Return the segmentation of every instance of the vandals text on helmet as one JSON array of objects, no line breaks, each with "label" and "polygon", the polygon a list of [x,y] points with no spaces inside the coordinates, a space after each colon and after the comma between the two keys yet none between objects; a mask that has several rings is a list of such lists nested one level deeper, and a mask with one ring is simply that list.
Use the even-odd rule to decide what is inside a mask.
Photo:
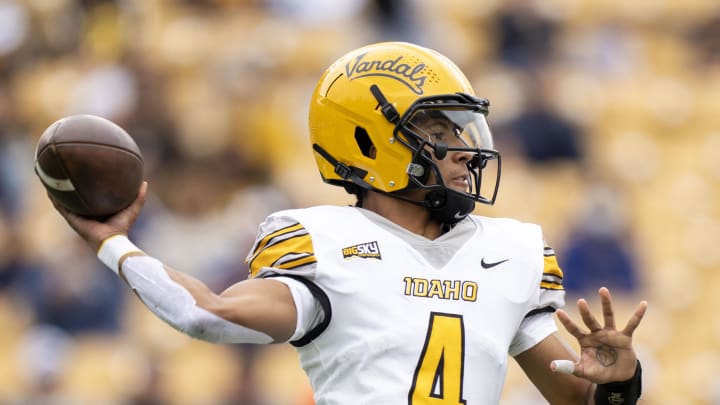
[{"label": "vandals text on helmet", "polygon": [[423,63],[413,65],[403,62],[403,55],[393,59],[380,60],[376,59],[372,60],[363,60],[367,54],[361,54],[353,62],[346,64],[346,75],[351,80],[363,77],[374,76],[382,76],[391,78],[399,81],[408,87],[415,93],[419,95],[423,94],[423,87],[427,77],[423,72],[427,66]]}]

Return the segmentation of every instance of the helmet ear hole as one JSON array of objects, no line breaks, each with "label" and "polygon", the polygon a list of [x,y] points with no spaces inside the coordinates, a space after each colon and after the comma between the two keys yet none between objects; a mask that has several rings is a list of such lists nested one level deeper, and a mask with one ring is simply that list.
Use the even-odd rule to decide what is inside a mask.
[{"label": "helmet ear hole", "polygon": [[364,128],[357,126],[355,129],[355,134],[354,136],[357,144],[362,154],[368,158],[375,159],[376,151],[374,145],[367,132]]}]

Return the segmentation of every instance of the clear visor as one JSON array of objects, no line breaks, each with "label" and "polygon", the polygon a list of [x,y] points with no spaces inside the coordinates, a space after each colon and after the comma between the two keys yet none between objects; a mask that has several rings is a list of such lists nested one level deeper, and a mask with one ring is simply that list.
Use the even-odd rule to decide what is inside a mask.
[{"label": "clear visor", "polygon": [[[401,121],[405,135],[410,137],[408,144],[416,148],[416,159],[423,159],[422,150],[432,152],[435,159],[442,160],[451,152],[470,152],[474,155],[467,163],[469,177],[467,182],[468,188],[464,191],[474,200],[492,204],[496,196],[500,173],[499,155],[495,150],[491,133],[486,118],[486,114],[476,106],[458,104],[442,103],[419,105],[409,112],[410,115]],[[433,163],[439,183],[444,185],[445,181]],[[413,169],[418,165],[410,164]]]},{"label": "clear visor", "polygon": [[492,136],[485,115],[481,112],[459,107],[449,107],[438,105],[418,108],[407,121],[406,127],[422,140],[432,145],[439,144],[447,145],[449,150],[460,149],[490,150],[494,150]]}]

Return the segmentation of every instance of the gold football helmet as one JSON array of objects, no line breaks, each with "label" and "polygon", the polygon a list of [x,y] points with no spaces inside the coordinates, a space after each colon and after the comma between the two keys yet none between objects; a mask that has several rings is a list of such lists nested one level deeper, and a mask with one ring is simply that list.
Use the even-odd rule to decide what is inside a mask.
[{"label": "gold football helmet", "polygon": [[[370,45],[354,50],[341,57],[324,72],[312,96],[309,113],[310,136],[320,174],[326,183],[344,186],[349,192],[357,194],[362,190],[373,190],[426,206],[435,217],[444,223],[455,223],[472,212],[476,201],[488,204],[494,204],[500,177],[500,155],[494,148],[491,134],[486,121],[489,101],[476,97],[466,77],[454,63],[436,51],[412,44],[399,42],[384,42]],[[449,151],[472,152],[473,159],[468,159],[469,187],[464,193],[447,187],[433,159],[443,160]],[[423,130],[421,123],[429,118],[442,119],[451,129],[454,138],[449,142]],[[427,189],[423,202],[409,199],[406,191],[412,189]],[[491,181],[483,188],[481,173],[493,162]],[[431,172],[436,180],[427,185]]]}]

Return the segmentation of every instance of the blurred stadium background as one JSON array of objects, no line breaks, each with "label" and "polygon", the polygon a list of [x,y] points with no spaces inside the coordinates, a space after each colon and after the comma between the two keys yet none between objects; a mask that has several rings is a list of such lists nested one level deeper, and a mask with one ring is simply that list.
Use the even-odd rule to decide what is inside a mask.
[{"label": "blurred stadium background", "polygon": [[[245,405],[311,405],[311,393],[293,350],[285,345],[264,347],[211,345],[186,338],[150,315],[113,275],[102,267],[53,210],[32,170],[35,141],[50,123],[74,112],[102,115],[122,125],[136,138],[145,155],[151,196],[132,236],[145,250],[219,289],[246,276],[243,260],[261,219],[272,210],[323,203],[352,203],[342,190],[324,185],[315,170],[307,140],[306,107],[311,90],[323,69],[345,51],[378,40],[411,40],[437,49],[455,60],[492,104],[490,122],[505,163],[499,199],[495,207],[478,207],[478,213],[541,223],[565,270],[570,314],[576,314],[573,301],[584,295],[597,305],[595,289],[607,284],[614,293],[623,323],[639,300],[648,299],[651,307],[635,338],[645,368],[645,404],[720,404],[720,318],[715,311],[720,281],[720,7],[718,0],[485,0],[0,0],[0,404]],[[502,404],[544,404],[522,374],[511,364]]]}]

